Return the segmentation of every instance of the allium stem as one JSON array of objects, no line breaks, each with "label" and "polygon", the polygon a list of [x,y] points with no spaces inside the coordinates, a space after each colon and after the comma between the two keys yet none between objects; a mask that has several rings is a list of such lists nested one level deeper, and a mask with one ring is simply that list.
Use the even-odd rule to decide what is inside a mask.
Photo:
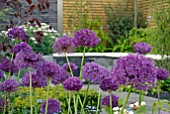
[{"label": "allium stem", "polygon": [[8,113],[10,114],[10,93],[8,93],[8,101],[9,99],[8,104]]},{"label": "allium stem", "polygon": [[110,114],[113,114],[112,103],[112,92],[109,92],[110,100]]},{"label": "allium stem", "polygon": [[142,99],[142,91],[140,91],[139,94],[139,105],[141,105]]},{"label": "allium stem", "polygon": [[100,96],[101,94],[100,89],[99,87],[98,94],[98,100],[96,110],[97,108],[96,113],[97,114],[98,114],[98,110],[100,102]]},{"label": "allium stem", "polygon": [[71,94],[70,90],[69,92],[69,96],[68,103],[68,114],[69,114],[69,112],[72,114],[72,112],[70,106]]},{"label": "allium stem", "polygon": [[80,73],[80,77],[78,78],[82,79],[82,68],[84,63],[85,51],[86,47],[84,47],[83,54],[81,62]]},{"label": "allium stem", "polygon": [[46,93],[47,97],[46,95],[46,101],[45,114],[47,114],[48,110],[48,103],[49,91],[50,81],[52,80],[48,79],[47,88],[47,95]]},{"label": "allium stem", "polygon": [[21,70],[19,70],[18,73],[17,80],[19,84],[19,82]]},{"label": "allium stem", "polygon": [[125,109],[127,103],[130,96],[132,87],[130,85],[129,91],[124,104],[123,103],[123,107],[120,114],[123,114],[124,113],[124,109]]},{"label": "allium stem", "polygon": [[75,113],[73,114],[77,114],[77,109],[76,102],[76,98],[75,94],[73,94],[74,106]]},{"label": "allium stem", "polygon": [[34,114],[33,113],[32,100],[32,76],[30,71],[29,75],[30,73],[30,79],[29,77],[30,81],[29,85],[30,87],[30,110],[31,108],[30,114]]},{"label": "allium stem", "polygon": [[64,53],[69,67],[71,75],[73,76],[73,74],[70,64],[68,57],[66,53]]},{"label": "allium stem", "polygon": [[[160,100],[160,89],[161,83],[162,82],[158,81],[158,103]],[[161,110],[158,106],[158,114],[160,114],[160,110]]]},{"label": "allium stem", "polygon": [[85,106],[86,99],[88,95],[88,91],[91,83],[91,81],[89,81],[85,94],[84,101],[83,99],[83,104],[81,108],[81,112],[85,111],[84,110],[84,104]]},{"label": "allium stem", "polygon": [[36,93],[35,88],[33,88],[34,100],[34,110],[35,114],[37,114],[37,110],[36,103]]},{"label": "allium stem", "polygon": [[6,104],[7,106],[6,97],[6,92],[5,94],[5,104],[4,105],[3,114],[5,114],[6,110]]}]

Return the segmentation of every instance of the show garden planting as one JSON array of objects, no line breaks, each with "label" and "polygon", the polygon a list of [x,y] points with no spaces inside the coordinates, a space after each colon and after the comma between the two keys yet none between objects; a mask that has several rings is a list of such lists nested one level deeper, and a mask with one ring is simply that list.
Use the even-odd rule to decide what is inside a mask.
[{"label": "show garden planting", "polygon": [[[118,58],[113,66],[111,70],[95,62],[90,62],[84,63],[84,59],[86,55],[86,50],[94,48],[102,41],[92,29],[81,29],[77,30],[70,36],[66,35],[60,36],[59,33],[46,23],[40,23],[38,19],[31,18],[26,24],[19,26],[20,22],[15,27],[12,20],[11,20],[7,30],[0,33],[1,44],[0,45],[0,113],[3,114],[101,114],[105,113],[112,114],[147,114],[148,109],[144,97],[147,92],[157,89],[156,93],[158,94],[158,101],[153,104],[152,109],[152,114],[170,114],[170,101],[164,99],[160,100],[161,86],[162,82],[169,78],[170,74],[168,70],[162,67],[158,66],[154,60],[145,56],[147,54],[154,48],[151,45],[145,42],[140,42],[136,43],[131,47],[134,51],[125,56]],[[46,54],[49,53],[56,53],[65,55],[67,62],[61,66],[54,61],[47,61],[44,59],[42,54]],[[82,50],[83,54],[80,67],[75,63],[69,61],[68,54],[75,52],[77,48]],[[114,91],[120,91],[120,87],[128,93],[126,97],[123,99],[113,94]],[[132,104],[128,102],[130,96],[132,92],[138,93],[138,100]],[[41,10],[43,10],[49,7],[48,0],[45,2],[38,3],[37,7]],[[88,89],[94,84],[99,85],[98,91]],[[32,5],[27,13],[30,15],[36,6]],[[80,75],[74,75],[74,71],[78,68],[80,68]],[[44,45],[47,41],[50,46],[48,47],[41,44],[42,39]],[[11,4],[17,5],[11,2],[6,5],[15,9]],[[82,79],[87,82],[87,86],[85,89]],[[108,92],[107,96],[102,96],[101,92]],[[39,43],[41,48],[35,48]],[[36,38],[30,36],[35,33]],[[31,5],[31,0],[26,1]],[[3,8],[0,3],[0,9],[4,9]],[[15,15],[19,18],[23,16]]]}]

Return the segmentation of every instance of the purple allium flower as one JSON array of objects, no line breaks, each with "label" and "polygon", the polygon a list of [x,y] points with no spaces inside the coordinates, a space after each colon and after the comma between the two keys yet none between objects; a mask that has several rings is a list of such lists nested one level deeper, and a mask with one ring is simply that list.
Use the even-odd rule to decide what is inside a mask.
[{"label": "purple allium flower", "polygon": [[144,42],[139,42],[141,43],[136,43],[134,46],[134,47],[135,52],[142,54],[146,54],[150,52],[152,48],[153,47]]},{"label": "purple allium flower", "polygon": [[[61,112],[61,109],[60,102],[53,98],[49,98],[48,101],[48,110],[47,114],[52,114]],[[46,100],[44,100],[44,102],[42,104],[41,109],[41,113],[44,114],[45,114]]]},{"label": "purple allium flower", "polygon": [[0,79],[5,77],[3,75],[3,74],[0,70]]},{"label": "purple allium flower", "polygon": [[45,61],[41,54],[36,54],[32,51],[27,52],[19,51],[21,52],[17,53],[15,58],[14,59],[14,63],[16,63],[17,64],[19,68],[24,68],[28,67],[37,68],[38,67]]},{"label": "purple allium flower", "polygon": [[[5,99],[3,98],[1,98],[0,101],[0,112],[3,112],[5,103]],[[6,100],[6,110],[8,106],[8,102]]]},{"label": "purple allium flower", "polygon": [[11,61],[11,60],[7,58],[5,58],[2,62],[1,64],[0,62],[0,68],[2,71],[15,73],[18,72],[19,68],[18,68],[17,64],[15,64],[12,60],[12,64]]},{"label": "purple allium flower", "polygon": [[[69,73],[70,71],[70,69],[68,63],[64,63],[66,64],[62,64],[64,65],[62,66],[64,70],[68,71]],[[70,63],[70,66],[72,70],[73,71],[77,70],[78,66],[74,63]]]},{"label": "purple allium flower", "polygon": [[45,87],[47,85],[47,81],[46,78],[40,73],[35,71],[31,73],[26,73],[22,79],[22,83],[26,86],[29,86],[30,82],[30,74],[32,77],[32,86],[33,88],[40,87],[38,88],[43,87]]},{"label": "purple allium flower", "polygon": [[161,111],[160,114],[169,114],[169,112]]},{"label": "purple allium flower", "polygon": [[86,63],[83,67],[82,72],[82,76],[84,79],[88,79],[87,80],[92,82],[93,83],[99,83],[106,77],[110,75],[110,71],[104,67],[100,65],[95,62],[90,62]]},{"label": "purple allium flower", "polygon": [[102,82],[100,84],[100,88],[104,91],[116,91],[118,89],[118,85],[117,81],[114,80],[113,77],[109,76],[109,77],[104,78]]},{"label": "purple allium flower", "polygon": [[157,70],[153,60],[150,59],[145,57],[145,56],[140,54],[140,55],[129,54],[129,55],[119,58],[116,62],[116,63],[113,68],[111,73],[114,79],[118,81],[119,83],[125,85],[123,86],[130,85],[131,85],[138,90],[143,90],[152,89],[155,85],[155,84],[157,77]]},{"label": "purple allium flower", "polygon": [[0,84],[0,90],[3,91],[8,92],[6,93],[16,92],[18,89],[19,83],[16,81],[12,79],[9,79],[5,81]]},{"label": "purple allium flower", "polygon": [[72,39],[74,43],[75,47],[81,46],[88,47],[93,47],[99,43],[99,40],[96,34],[91,30],[87,29],[82,29],[84,30],[79,30],[75,32]]},{"label": "purple allium flower", "polygon": [[61,83],[62,85],[63,83],[67,78],[68,80],[69,74],[61,67],[59,67],[59,71],[57,75],[51,80],[53,84],[56,84],[54,85],[59,84]]},{"label": "purple allium flower", "polygon": [[60,72],[61,68],[57,63],[53,62],[46,61],[44,62],[43,62],[42,66],[39,67],[38,70],[40,72],[46,77],[50,79],[52,79],[59,76],[59,75],[63,76],[62,75]]},{"label": "purple allium flower", "polygon": [[160,68],[158,69],[157,70],[157,79],[160,80],[165,80],[170,76],[169,72],[165,69],[164,68]]},{"label": "purple allium flower", "polygon": [[[108,95],[109,96],[105,96],[101,101],[101,105],[110,107],[110,96]],[[112,107],[117,107],[118,105],[118,99],[120,98],[112,94]]]},{"label": "purple allium flower", "polygon": [[82,81],[77,77],[70,77],[70,78],[64,81],[64,88],[69,91],[79,91],[83,86]]},{"label": "purple allium flower", "polygon": [[32,50],[32,49],[27,43],[23,42],[22,43],[15,45],[12,49],[12,50],[15,54],[21,51],[27,52],[31,52]]},{"label": "purple allium flower", "polygon": [[26,41],[28,36],[26,32],[25,32],[23,28],[22,28],[14,27],[16,28],[12,28],[12,29],[8,31],[8,37],[11,39],[19,39],[23,41]]},{"label": "purple allium flower", "polygon": [[67,52],[65,53],[70,53],[74,52],[74,46],[73,42],[71,38],[67,36],[63,36],[62,38],[58,38],[54,43],[52,49],[53,47],[54,52],[60,53],[59,54],[63,53]]}]

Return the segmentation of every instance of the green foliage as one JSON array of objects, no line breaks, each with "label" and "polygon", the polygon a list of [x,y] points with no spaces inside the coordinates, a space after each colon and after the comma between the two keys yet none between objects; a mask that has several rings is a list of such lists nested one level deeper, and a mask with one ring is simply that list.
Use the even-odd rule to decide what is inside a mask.
[{"label": "green foliage", "polygon": [[148,112],[148,108],[145,106],[143,106],[141,107],[134,112],[136,114],[146,114]]},{"label": "green foliage", "polygon": [[[129,44],[129,39],[126,38],[128,38],[130,34],[130,31],[134,26],[133,12],[132,14],[129,10],[128,12],[128,0],[125,7],[120,3],[114,7],[109,4],[105,6],[105,11],[108,18],[107,23],[109,26],[109,37],[111,37],[112,41],[114,44],[115,45],[110,45],[110,47],[114,46],[115,48],[112,50],[119,52],[119,51],[124,52],[124,51],[127,52],[131,51],[131,47],[126,45]],[[142,17],[141,13],[138,13],[138,27],[145,27],[142,23],[141,17]],[[125,46],[125,49],[122,48]]]},{"label": "green foliage", "polygon": [[[20,114],[24,112],[24,114],[28,114],[30,108],[29,99],[29,88],[24,87],[20,87],[17,93],[17,96],[15,100],[14,106],[14,110],[13,114]],[[60,104],[62,108],[62,113],[66,114],[67,112],[68,107],[67,102],[68,94],[70,94],[66,91],[64,89],[62,86],[55,86],[50,88],[49,98],[54,98],[60,101]],[[35,95],[36,99],[36,106],[38,111],[39,111],[40,114],[40,110],[42,102],[46,99],[46,88],[36,88],[35,91],[36,91]],[[96,102],[98,97],[98,93],[93,90],[89,90],[88,92],[88,96],[86,100],[85,106],[91,106],[95,107],[97,106],[97,102]],[[82,89],[80,92],[80,96],[81,100],[83,100],[85,95],[85,89]],[[73,99],[72,99],[71,100],[71,108],[74,112],[74,107]],[[81,108],[80,104],[78,104],[78,110],[82,109]],[[71,98],[72,98],[72,97],[74,93],[71,93]],[[33,101],[34,103],[34,98]]]},{"label": "green foliage", "polygon": [[155,114],[155,112],[157,108],[157,107],[161,110],[163,110],[169,112],[170,112],[170,109],[167,107],[170,107],[170,106],[166,107],[163,105],[168,104],[166,105],[170,104],[170,101],[166,100],[160,100],[156,102],[155,102],[152,107],[152,114]]}]

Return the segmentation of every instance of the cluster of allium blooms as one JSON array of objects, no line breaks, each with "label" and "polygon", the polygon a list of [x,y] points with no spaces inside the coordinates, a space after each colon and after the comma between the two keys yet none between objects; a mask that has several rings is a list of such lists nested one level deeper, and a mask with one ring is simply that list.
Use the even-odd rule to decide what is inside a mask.
[{"label": "cluster of allium blooms", "polygon": [[90,62],[86,63],[83,67],[82,72],[82,77],[87,80],[92,82],[93,83],[99,83],[106,77],[110,75],[110,71],[104,67],[100,65],[95,62]]},{"label": "cluster of allium blooms", "polygon": [[60,72],[61,68],[57,63],[53,62],[50,62],[46,61],[44,62],[43,62],[41,66],[37,69],[39,73],[40,71],[43,75],[44,76],[49,79],[57,78],[60,74],[61,75],[60,78],[62,75]]},{"label": "cluster of allium blooms", "polygon": [[11,72],[15,73],[18,72],[19,69],[17,64],[12,61],[12,62],[11,64],[11,60],[7,58],[5,58],[2,62],[1,64],[0,62],[0,69],[3,71],[7,72]]},{"label": "cluster of allium blooms", "polygon": [[138,55],[130,54],[128,56],[122,57],[117,60],[115,65],[114,66],[111,74],[115,80],[119,81],[119,83],[125,85],[123,86],[130,85],[131,85],[138,90],[146,90],[151,89],[155,86],[155,82],[157,78],[157,70],[153,60],[149,59],[142,55]]},{"label": "cluster of allium blooms", "polygon": [[136,44],[135,43],[134,48],[135,52],[142,54],[146,54],[150,52],[152,48],[153,47],[144,42],[141,42]]},{"label": "cluster of allium blooms", "polygon": [[88,47],[93,47],[99,43],[99,40],[96,34],[91,30],[87,29],[82,29],[84,30],[79,30],[75,32],[72,39],[74,43],[75,47],[81,46]]},{"label": "cluster of allium blooms", "polygon": [[113,77],[109,76],[109,77],[104,78],[100,84],[100,88],[104,91],[116,91],[118,89],[118,85],[117,81],[114,80]]},{"label": "cluster of allium blooms", "polygon": [[[61,109],[60,102],[53,98],[49,98],[48,101],[48,110],[47,114],[53,114],[61,112]],[[44,114],[45,114],[46,100],[42,103],[41,109],[41,113]]]},{"label": "cluster of allium blooms", "polygon": [[70,78],[64,81],[64,88],[69,91],[79,91],[83,86],[82,81],[77,77],[70,77]]},{"label": "cluster of allium blooms", "polygon": [[[70,63],[70,66],[72,70],[73,71],[77,70],[78,66],[74,63]],[[64,65],[62,66],[64,70],[69,71],[70,73],[70,69],[68,63],[64,63],[66,64],[62,64]]]},{"label": "cluster of allium blooms", "polygon": [[29,86],[30,82],[30,75],[32,78],[32,86],[33,88],[40,87],[45,87],[47,85],[47,81],[46,78],[40,73],[35,71],[31,73],[26,73],[22,79],[22,83],[26,86]]},{"label": "cluster of allium blooms", "polygon": [[24,68],[29,67],[36,68],[40,65],[45,61],[41,54],[36,54],[32,51],[25,52],[23,51],[19,51],[21,52],[17,53],[14,59],[14,63],[16,63],[17,64],[19,68]]},{"label": "cluster of allium blooms", "polygon": [[16,44],[12,49],[12,51],[16,54],[21,51],[26,52],[31,52],[32,50],[32,49],[27,43],[23,42],[22,43]]},{"label": "cluster of allium blooms", "polygon": [[[1,99],[0,100],[0,112],[3,112],[5,104],[5,99],[3,98]],[[6,109],[8,106],[8,102],[6,100]]]},{"label": "cluster of allium blooms", "polygon": [[[101,101],[101,105],[110,107],[110,96],[108,95],[109,96],[105,96]],[[120,98],[112,94],[112,108],[118,106],[118,100]]]},{"label": "cluster of allium blooms", "polygon": [[0,79],[5,77],[3,75],[3,74],[0,70]]},{"label": "cluster of allium blooms", "polygon": [[16,27],[14,28],[12,28],[12,29],[8,31],[8,37],[11,39],[18,39],[24,41],[26,41],[28,36],[27,35],[27,34],[24,30],[24,29]]},{"label": "cluster of allium blooms", "polygon": [[62,84],[67,78],[68,80],[69,74],[61,67],[59,67],[59,71],[57,75],[51,80],[53,84]]},{"label": "cluster of allium blooms", "polygon": [[56,52],[60,54],[61,53],[70,53],[74,52],[74,46],[73,42],[71,38],[67,36],[63,36],[62,38],[58,38],[54,43],[52,47],[55,53]]},{"label": "cluster of allium blooms", "polygon": [[5,81],[0,84],[0,90],[3,91],[8,92],[6,93],[16,92],[18,89],[19,83],[16,81],[12,79],[9,79]]},{"label": "cluster of allium blooms", "polygon": [[158,69],[157,70],[157,79],[160,80],[165,80],[170,76],[169,72],[165,69],[164,68],[160,68]]}]

